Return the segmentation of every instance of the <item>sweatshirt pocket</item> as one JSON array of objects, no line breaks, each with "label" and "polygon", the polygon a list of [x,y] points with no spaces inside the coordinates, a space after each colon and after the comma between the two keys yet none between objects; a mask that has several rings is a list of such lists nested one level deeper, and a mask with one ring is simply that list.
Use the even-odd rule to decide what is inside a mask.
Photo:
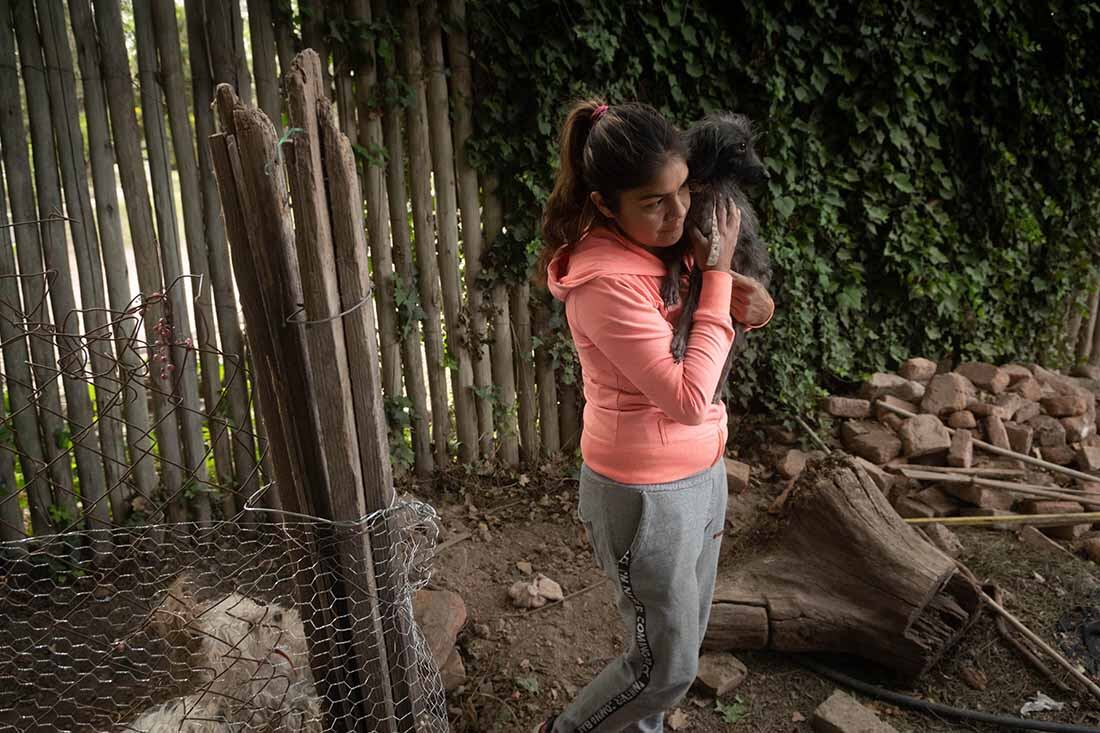
[{"label": "sweatshirt pocket", "polygon": [[687,441],[703,441],[711,439],[717,432],[717,426],[709,419],[698,425],[689,425],[678,422],[666,416],[659,416],[657,422],[661,443],[665,445],[680,443]]}]

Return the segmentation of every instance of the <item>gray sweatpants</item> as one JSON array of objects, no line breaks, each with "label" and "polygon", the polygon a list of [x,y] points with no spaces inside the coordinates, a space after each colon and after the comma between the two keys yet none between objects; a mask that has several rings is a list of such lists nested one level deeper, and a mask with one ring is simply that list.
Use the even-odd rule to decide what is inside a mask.
[{"label": "gray sweatpants", "polygon": [[727,485],[724,461],[718,460],[711,468],[681,480],[660,484],[621,484],[581,466],[579,512],[600,567],[615,583],[618,608],[628,633],[627,652],[609,663],[556,720],[553,733],[613,732],[650,733],[663,731],[664,713],[681,699],[695,679],[700,648],[708,621],[726,509]]}]

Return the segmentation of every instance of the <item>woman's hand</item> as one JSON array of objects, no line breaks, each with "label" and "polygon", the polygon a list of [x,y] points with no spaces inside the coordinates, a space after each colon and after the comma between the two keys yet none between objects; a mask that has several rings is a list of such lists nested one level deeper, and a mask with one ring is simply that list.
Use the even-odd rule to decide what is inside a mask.
[{"label": "woman's hand", "polygon": [[731,297],[731,314],[734,320],[751,328],[757,328],[765,324],[770,320],[775,308],[773,300],[767,290],[755,279],[733,272],[733,285]]},{"label": "woman's hand", "polygon": [[[715,202],[711,220],[711,235],[709,239],[693,224],[690,233],[694,248],[694,261],[703,271],[712,270],[732,272],[732,259],[735,251],[741,223],[741,211],[729,197]],[[711,253],[717,249],[717,258],[712,260]]]}]

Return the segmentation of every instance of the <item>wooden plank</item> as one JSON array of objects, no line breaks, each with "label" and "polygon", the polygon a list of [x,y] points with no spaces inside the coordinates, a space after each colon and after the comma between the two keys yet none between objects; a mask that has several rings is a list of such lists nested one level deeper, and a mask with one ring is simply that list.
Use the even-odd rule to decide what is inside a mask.
[{"label": "wooden plank", "polygon": [[[290,328],[303,328],[311,371],[311,400],[317,424],[317,433],[327,471],[332,513],[327,516],[338,521],[357,521],[370,512],[366,502],[362,460],[374,463],[379,459],[373,452],[363,457],[356,435],[356,417],[337,272],[338,268],[326,192],[318,116],[319,109],[330,104],[323,94],[320,59],[311,48],[299,53],[286,76],[289,127],[299,130],[284,145],[295,223],[294,228],[302,290],[302,316],[291,321]],[[386,650],[381,637],[358,624],[351,630],[357,667],[366,673],[361,692],[349,681],[354,691],[366,696],[367,710],[383,710],[390,730],[397,730],[393,721],[397,712],[392,694]],[[338,544],[341,567],[368,582],[349,584],[349,603],[359,616],[369,613],[380,633],[369,535],[359,532]],[[368,429],[362,439],[377,437]],[[351,277],[360,277],[356,268]]]},{"label": "wooden plank", "polygon": [[[288,362],[301,366],[300,346],[291,336],[288,343],[280,343],[279,335],[288,331],[271,323],[264,292],[287,292],[284,268],[278,267],[267,248],[279,249],[279,243],[261,239],[262,233],[253,230],[243,214],[253,206],[258,196],[246,177],[235,139],[223,133],[210,137],[210,148],[232,253],[248,336],[256,362],[255,379],[260,396],[259,407],[266,417],[275,468],[276,488],[287,511],[316,516],[313,498],[303,490],[306,481],[326,481],[314,441],[300,439],[299,430],[310,430],[309,419],[298,400],[279,398],[291,387],[304,388],[304,372],[281,372],[279,363]],[[333,637],[332,614],[337,604],[322,572],[321,547],[326,537],[307,537],[294,574],[298,604],[309,643],[310,661],[317,690],[327,704],[326,712],[336,721],[348,718],[342,690],[344,675],[336,659],[336,642]],[[281,162],[275,152],[273,129],[270,148],[252,149],[256,158],[248,158],[251,165],[278,167],[280,181],[268,184],[278,189],[282,177]],[[261,223],[258,229],[290,238],[288,227],[277,219],[290,216],[284,207],[272,210],[272,221]],[[233,111],[237,100],[227,86],[223,86],[222,111],[230,129],[236,132]],[[246,139],[263,141],[262,121],[256,120],[259,131],[243,124]]]}]

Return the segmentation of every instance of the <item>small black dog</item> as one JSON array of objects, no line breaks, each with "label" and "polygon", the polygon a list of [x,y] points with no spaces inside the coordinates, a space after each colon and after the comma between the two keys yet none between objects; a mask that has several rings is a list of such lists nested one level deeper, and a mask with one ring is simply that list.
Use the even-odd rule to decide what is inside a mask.
[{"label": "small black dog", "polygon": [[[661,254],[669,271],[662,287],[662,297],[667,307],[673,305],[679,300],[679,286],[684,255],[691,250],[690,227],[695,225],[705,237],[710,237],[715,200],[731,198],[741,211],[741,225],[732,265],[734,271],[757,280],[766,288],[771,284],[772,268],[766,245],[760,237],[758,219],[743,187],[768,180],[768,172],[755,153],[751,123],[745,115],[724,112],[710,114],[686,132],[691,203],[681,241]],[[702,272],[697,263],[691,272],[682,315],[671,342],[671,351],[677,362],[683,359],[693,318],[702,287]],[[714,399],[718,402],[735,357],[743,347],[744,325],[734,322],[735,339],[728,356]]]}]

